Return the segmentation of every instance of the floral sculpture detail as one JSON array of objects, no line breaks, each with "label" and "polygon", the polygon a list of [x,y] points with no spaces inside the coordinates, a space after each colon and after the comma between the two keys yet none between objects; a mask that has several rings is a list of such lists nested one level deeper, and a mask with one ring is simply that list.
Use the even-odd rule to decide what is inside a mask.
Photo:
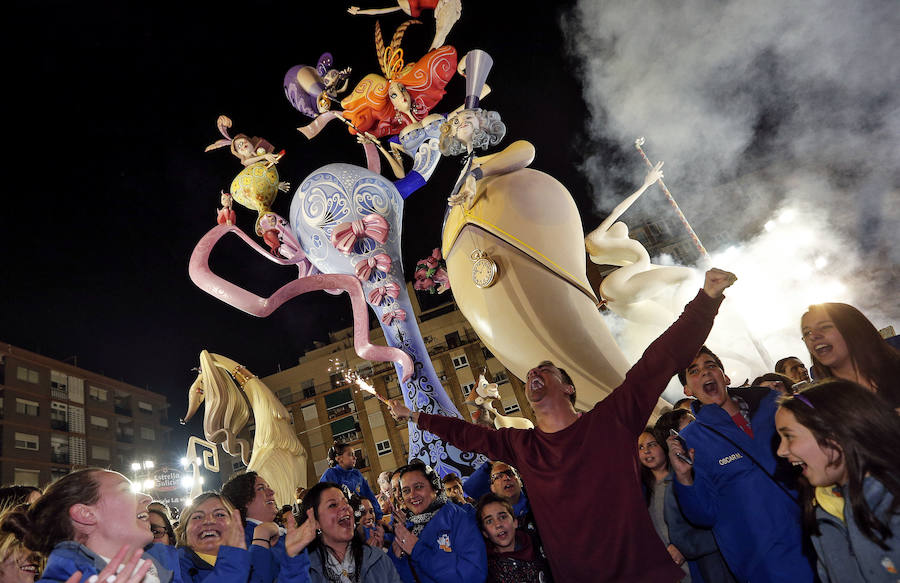
[{"label": "floral sculpture detail", "polygon": [[445,269],[445,263],[442,258],[440,249],[435,248],[430,256],[418,261],[416,267],[415,276],[414,289],[423,291],[427,290],[430,294],[439,293],[443,293],[451,288],[448,275]]}]

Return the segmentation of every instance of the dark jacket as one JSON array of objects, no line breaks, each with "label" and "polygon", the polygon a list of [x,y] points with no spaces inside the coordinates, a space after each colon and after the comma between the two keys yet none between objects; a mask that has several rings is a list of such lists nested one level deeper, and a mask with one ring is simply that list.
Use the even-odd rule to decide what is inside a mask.
[{"label": "dark jacket", "polygon": [[735,583],[735,579],[728,568],[719,550],[711,530],[694,526],[684,516],[678,504],[673,485],[674,481],[672,472],[666,479],[670,486],[665,491],[664,506],[664,518],[668,529],[669,543],[673,544],[682,554],[688,562],[693,578],[697,572],[704,583]]},{"label": "dark jacket", "polygon": [[[362,566],[359,570],[360,574],[359,581],[363,583],[402,583],[402,580],[388,555],[380,549],[365,544],[363,548]],[[312,583],[328,583],[318,551],[309,552],[309,576]]]},{"label": "dark jacket", "polygon": [[[398,572],[406,583],[413,583],[414,579],[410,574],[410,565],[420,583],[483,583],[487,575],[486,551],[483,538],[473,515],[454,503],[445,503],[431,519],[419,535],[411,556],[398,559],[390,552]],[[411,529],[413,524],[409,523],[407,527]]]},{"label": "dark jacket", "polygon": [[802,552],[803,540],[799,506],[794,497],[779,486],[751,460],[751,456],[770,474],[776,474],[778,463],[774,445],[776,437],[774,419],[779,393],[770,389],[751,388],[747,389],[729,389],[730,395],[739,395],[749,404],[753,439],[740,429],[725,410],[717,405],[707,405],[695,411],[696,421],[685,427],[681,434],[688,448],[695,449],[693,486],[685,486],[675,481],[675,492],[685,517],[694,524],[712,529],[721,552],[731,570],[738,579],[752,583],[776,581],[795,583],[814,581],[812,567]]},{"label": "dark jacket", "polygon": [[498,553],[493,548],[488,550],[488,574],[487,583],[543,583],[549,580],[549,567],[533,546],[531,536],[526,531],[518,529],[515,536],[516,548],[512,553]]},{"label": "dark jacket", "polygon": [[887,542],[889,550],[883,549],[861,532],[853,516],[846,486],[841,489],[846,502],[844,506],[844,523],[819,507],[815,510],[820,534],[811,538],[818,557],[818,572],[822,583],[841,583],[847,581],[856,581],[870,583],[896,583],[900,577],[900,514],[889,512],[894,496],[874,477],[866,477],[863,486],[864,498],[879,520],[889,526],[893,536]]},{"label": "dark jacket", "polygon": [[[48,558],[47,564],[42,574],[40,582],[53,583],[63,583],[76,571],[82,571],[82,581],[93,575],[97,575],[106,566],[107,562],[85,546],[73,541],[63,541],[55,546]],[[158,573],[161,583],[183,583],[182,575],[178,565],[178,551],[173,547],[157,543],[151,546],[144,554],[143,558],[152,560]]]}]

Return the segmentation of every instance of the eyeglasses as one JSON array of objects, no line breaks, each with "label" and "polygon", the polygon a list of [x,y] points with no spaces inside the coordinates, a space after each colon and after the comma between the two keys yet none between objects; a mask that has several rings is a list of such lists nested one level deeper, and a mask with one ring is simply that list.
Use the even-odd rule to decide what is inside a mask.
[{"label": "eyeglasses", "polygon": [[490,478],[491,484],[498,480],[505,476],[511,479],[515,479],[515,472],[511,467],[509,469],[495,473],[491,474]]}]

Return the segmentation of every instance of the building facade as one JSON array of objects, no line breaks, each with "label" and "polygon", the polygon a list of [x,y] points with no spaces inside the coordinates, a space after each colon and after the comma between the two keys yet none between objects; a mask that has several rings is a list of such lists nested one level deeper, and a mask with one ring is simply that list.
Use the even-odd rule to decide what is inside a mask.
[{"label": "building facade", "polygon": [[74,469],[89,466],[109,468],[129,476],[133,474],[132,464],[137,461],[152,460],[168,447],[170,428],[165,424],[169,405],[165,396],[10,345],[0,345],[0,483],[43,486]]},{"label": "building facade", "polygon": [[[352,328],[330,334],[331,343],[318,347],[302,356],[298,365],[262,379],[292,413],[296,431],[308,454],[308,483],[315,483],[327,467],[327,451],[335,440],[351,444],[357,456],[357,467],[366,477],[373,489],[377,491],[376,478],[380,472],[392,470],[408,462],[408,424],[395,422],[384,405],[372,395],[347,382],[344,370],[351,370],[367,380],[379,394],[389,399],[403,398],[393,363],[374,363],[360,359],[353,350]],[[473,390],[482,372],[487,380],[498,383],[504,415],[535,417],[525,397],[523,383],[514,376],[487,350],[450,297],[438,296],[442,302],[429,309],[422,310],[410,285],[409,292],[418,324],[436,372],[449,396],[465,418],[470,420],[473,409],[464,404],[465,397]],[[370,333],[374,344],[386,344],[379,328]],[[502,407],[495,403],[498,412]]]}]

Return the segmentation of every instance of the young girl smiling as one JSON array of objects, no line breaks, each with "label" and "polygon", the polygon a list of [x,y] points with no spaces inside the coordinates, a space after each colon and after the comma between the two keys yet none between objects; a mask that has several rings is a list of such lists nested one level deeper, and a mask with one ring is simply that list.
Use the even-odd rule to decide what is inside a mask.
[{"label": "young girl smiling", "polygon": [[825,380],[783,401],[775,417],[777,431],[782,438],[777,453],[802,469],[801,498],[805,525],[818,555],[818,571],[822,582],[853,581],[897,581],[900,570],[900,468],[897,463],[897,453],[900,449],[900,417],[872,392],[853,382],[835,378]]}]

